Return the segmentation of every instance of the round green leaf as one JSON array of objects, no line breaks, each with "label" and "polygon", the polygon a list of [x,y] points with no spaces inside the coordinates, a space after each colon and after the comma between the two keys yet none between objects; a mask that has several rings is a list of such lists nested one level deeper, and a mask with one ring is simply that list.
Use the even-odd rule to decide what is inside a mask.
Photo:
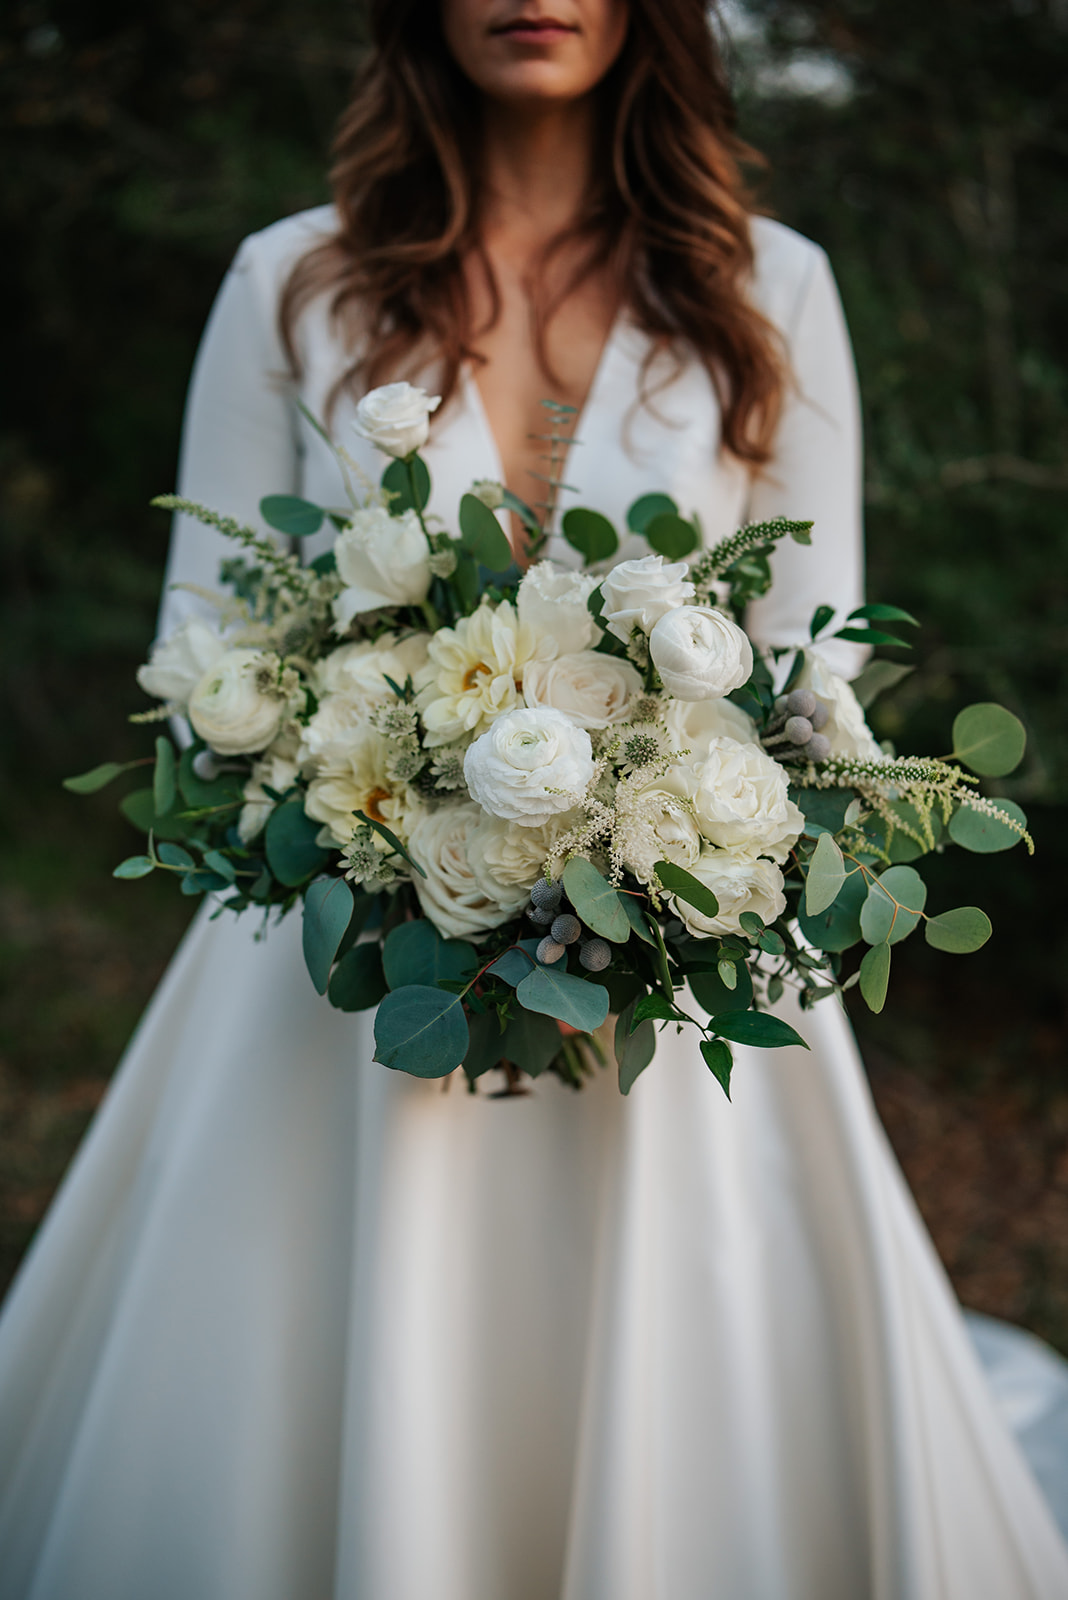
[{"label": "round green leaf", "polygon": [[781,1019],[766,1012],[746,1011],[714,1015],[711,1021],[711,1028],[719,1035],[734,1042],[761,1048],[773,1048],[797,1046],[808,1050],[808,1045],[797,1031]]},{"label": "round green leaf", "polygon": [[323,877],[310,884],[304,898],[302,929],[302,940],[304,959],[314,985],[319,994],[327,993],[330,970],[351,918],[354,904],[351,888],[343,878]]},{"label": "round green leaf", "polygon": [[845,880],[846,870],[842,853],[831,833],[825,832],[819,836],[807,869],[805,892],[805,909],[809,916],[817,916],[833,904]]},{"label": "round green leaf", "polygon": [[[951,816],[947,831],[954,843],[975,853],[994,853],[1009,849],[1020,841],[1020,834],[1006,824],[967,805],[962,805]],[[1015,802],[998,797],[992,803],[1026,828],[1027,820],[1024,812]]]},{"label": "round green leaf", "polygon": [[816,824],[832,833],[838,833],[843,826],[847,809],[854,796],[852,790],[836,788],[827,789],[803,788],[791,788],[789,794],[802,811],[807,822]]},{"label": "round green leaf", "polygon": [[618,537],[611,523],[600,513],[584,508],[571,508],[562,517],[562,531],[567,542],[584,556],[587,565],[607,559],[613,555],[618,547]]},{"label": "round green leaf", "polygon": [[[384,470],[380,481],[383,488],[395,496],[390,503],[390,511],[395,514],[412,509],[422,511],[429,501],[431,484],[429,471],[421,456],[415,455],[409,462],[399,459],[391,460]],[[412,487],[413,478],[415,494],[413,500]]]},{"label": "round green leaf", "polygon": [[306,815],[300,800],[295,798],[275,807],[268,819],[264,833],[265,851],[268,863],[275,877],[287,887],[296,887],[321,870],[329,861],[331,852],[323,849],[316,842],[320,825]]},{"label": "round green leaf", "polygon": [[142,855],[128,858],[119,864],[113,871],[112,876],[118,879],[136,879],[147,875],[154,870],[154,862],[147,856]]},{"label": "round green leaf", "polygon": [[983,946],[991,935],[992,927],[989,919],[981,909],[974,907],[960,907],[929,919],[925,925],[926,940],[931,946],[942,951],[961,954],[974,952]]},{"label": "round green leaf", "polygon": [[[383,967],[390,989],[399,989],[412,984],[432,986],[442,981],[465,980],[473,976],[478,966],[477,953],[472,945],[464,940],[445,940],[428,920],[419,919],[399,924],[388,934],[383,949]],[[524,960],[524,971],[530,971],[530,963]]]},{"label": "round green leaf", "polygon": [[327,992],[330,1003],[336,1008],[346,1012],[365,1010],[377,1005],[388,992],[382,968],[381,947],[375,942],[354,945],[338,962],[330,978]]},{"label": "round green leaf", "polygon": [[629,939],[632,927],[630,918],[618,892],[586,857],[575,856],[568,861],[563,872],[563,886],[580,920],[602,937],[616,943],[625,944]]},{"label": "round green leaf", "polygon": [[662,493],[652,493],[641,496],[633,502],[626,514],[627,526],[635,533],[641,535],[654,517],[664,514],[677,514],[678,508],[672,497]]},{"label": "round green leaf", "polygon": [[494,513],[477,497],[468,493],[461,497],[459,519],[463,546],[478,562],[494,572],[504,572],[512,565],[513,553],[511,546]]},{"label": "round green leaf", "polygon": [[376,1013],[374,1028],[376,1047],[374,1059],[387,1067],[424,1078],[441,1078],[463,1063],[469,1044],[469,1030],[460,997],[429,986],[411,985],[392,991],[383,998]]},{"label": "round green leaf", "polygon": [[123,798],[119,806],[120,811],[135,827],[145,833],[152,832],[157,840],[186,838],[190,831],[190,825],[173,817],[161,817],[156,815],[153,788],[145,788],[132,791]]},{"label": "round green leaf", "polygon": [[730,1079],[733,1066],[733,1056],[729,1046],[723,1038],[701,1040],[700,1050],[705,1062],[723,1089],[728,1099],[730,1099]]},{"label": "round green leaf", "polygon": [[169,867],[183,869],[190,869],[194,867],[194,860],[187,850],[174,843],[165,842],[158,845],[157,854],[159,860]]},{"label": "round green leaf", "polygon": [[916,928],[926,901],[926,885],[915,870],[908,866],[895,866],[888,869],[870,885],[868,894],[860,913],[860,930],[865,941],[874,946],[885,942],[890,945],[900,942]]},{"label": "round green leaf", "polygon": [[537,966],[516,987],[516,997],[526,1009],[554,1017],[584,1032],[592,1032],[603,1023],[608,1013],[608,991],[602,985],[586,982],[559,969]]},{"label": "round green leaf", "polygon": [[688,973],[688,982],[694,998],[700,1007],[711,1015],[720,1015],[730,1012],[748,1010],[753,998],[752,978],[748,966],[736,963],[734,969],[736,983],[733,989],[726,987],[718,970]]},{"label": "round green leaf", "polygon": [[879,943],[868,950],[862,960],[859,969],[859,985],[862,996],[873,1014],[881,1012],[886,997],[891,958],[889,943]]},{"label": "round green leaf", "polygon": [[1012,771],[1022,759],[1026,744],[1026,732],[1020,720],[1002,706],[989,702],[972,705],[959,713],[953,724],[953,755],[979,774],[986,776],[1002,776]]},{"label": "round green leaf", "polygon": [[847,950],[861,939],[860,912],[868,893],[867,881],[860,869],[853,869],[846,877],[833,904],[815,916],[809,916],[802,905],[798,913],[798,922],[805,939],[817,949],[832,953]]},{"label": "round green leaf", "polygon": [[690,554],[698,545],[698,534],[693,524],[672,512],[664,512],[653,517],[644,528],[644,536],[653,550],[671,560],[679,560]]},{"label": "round green leaf", "polygon": [[286,494],[276,494],[264,497],[260,502],[260,512],[266,524],[290,537],[301,538],[315,534],[321,526],[324,515],[323,508],[303,498]]}]

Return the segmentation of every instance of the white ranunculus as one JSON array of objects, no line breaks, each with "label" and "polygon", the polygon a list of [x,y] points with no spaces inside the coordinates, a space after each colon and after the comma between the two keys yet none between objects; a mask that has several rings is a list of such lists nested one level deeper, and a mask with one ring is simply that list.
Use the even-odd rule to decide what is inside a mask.
[{"label": "white ranunculus", "polygon": [[216,630],[200,617],[190,617],[166,638],[155,643],[151,651],[149,662],[139,668],[136,675],[138,684],[148,693],[184,711],[194,689],[206,672],[226,653],[227,645]]},{"label": "white ranunculus", "polygon": [[271,743],[278,731],[285,707],[285,697],[277,690],[279,659],[249,647],[227,650],[201,677],[189,700],[188,715],[195,732],[218,754],[229,755],[259,752]]},{"label": "white ranunculus", "polygon": [[783,861],[804,828],[804,818],[798,807],[788,798],[788,777],[784,769],[756,744],[742,744],[728,737],[711,740],[705,758],[693,768],[697,782],[693,792],[694,811],[702,836],[721,848],[741,848],[753,855],[762,854]]},{"label": "white ranunculus", "polygon": [[627,719],[632,701],[643,692],[641,676],[629,661],[588,650],[560,656],[551,661],[530,663],[524,672],[523,693],[527,707],[549,707],[563,712],[575,725],[591,730],[600,730]]},{"label": "white ranunculus", "polygon": [[404,458],[421,449],[428,436],[430,415],[441,403],[440,397],[429,397],[424,390],[402,381],[378,387],[363,397],[356,408],[356,427],[358,432],[386,454],[398,458]]},{"label": "white ranunculus", "polygon": [[[348,843],[360,823],[356,811],[389,827],[402,841],[418,806],[405,786],[389,776],[390,741],[364,722],[341,730],[337,738],[319,748],[312,764],[313,776],[304,802],[307,815],[322,823],[340,846]],[[388,848],[376,834],[375,843]]]},{"label": "white ranunculus", "polygon": [[757,735],[754,722],[742,709],[727,699],[693,701],[673,700],[669,702],[665,717],[667,732],[672,746],[677,750],[688,750],[687,762],[694,767],[704,759],[713,738],[726,737],[742,743],[755,743]]},{"label": "white ranunculus", "polygon": [[579,803],[593,775],[594,765],[590,736],[560,712],[547,708],[513,710],[498,718],[489,729],[469,747],[464,759],[464,775],[473,798],[492,815],[527,826],[538,826]]},{"label": "white ranunculus", "polygon": [[472,870],[483,892],[508,915],[517,915],[528,902],[531,888],[543,875],[547,861],[552,863],[555,876],[563,867],[557,857],[557,842],[583,817],[581,812],[565,812],[539,827],[518,827],[513,823],[481,812],[481,821],[469,840],[469,853]]},{"label": "white ranunculus", "polygon": [[557,654],[555,639],[520,621],[514,606],[506,601],[495,606],[485,600],[474,614],[459,620],[453,628],[440,628],[429,641],[427,663],[417,676],[418,702],[426,730],[425,745],[432,748],[483,732],[498,716],[522,704],[522,682],[529,662]]},{"label": "white ranunculus", "polygon": [[862,708],[850,684],[830,669],[817,651],[804,651],[804,666],[793,688],[808,689],[824,704],[828,713],[827,721],[819,731],[829,740],[831,756],[882,761],[885,756],[867,725]]},{"label": "white ranunculus", "polygon": [[254,764],[250,777],[243,790],[244,804],[238,818],[237,831],[242,842],[247,844],[260,833],[276,803],[266,792],[264,785],[278,793],[285,793],[296,780],[299,768],[295,741],[286,734]]},{"label": "white ranunculus", "polygon": [[530,567],[520,583],[516,601],[519,620],[542,634],[551,634],[556,640],[558,654],[571,654],[584,650],[594,642],[596,626],[586,603],[599,582],[595,575],[563,570],[548,561],[541,561]]},{"label": "white ranunculus", "polygon": [[393,517],[382,506],[371,506],[355,511],[348,526],[339,533],[334,548],[338,574],[345,586],[332,603],[336,632],[343,633],[357,615],[383,607],[420,604],[427,596],[431,579],[428,541],[413,510]]},{"label": "white ranunculus", "polygon": [[472,862],[472,840],[484,816],[478,805],[459,801],[421,815],[412,828],[407,843],[410,854],[426,873],[425,879],[415,874],[412,881],[423,913],[445,938],[478,938],[516,914],[484,890],[474,872]]},{"label": "white ranunculus", "polygon": [[694,585],[686,580],[687,566],[686,562],[666,563],[661,555],[656,554],[618,564],[601,582],[604,603],[602,617],[609,631],[625,643],[629,642],[633,629],[637,626],[648,635],[663,615],[693,599],[695,592]]},{"label": "white ranunculus", "polygon": [[744,631],[720,611],[704,606],[684,605],[666,613],[656,622],[649,637],[650,656],[668,693],[680,700],[695,701],[721,698],[747,681],[753,670],[753,654],[750,642]]},{"label": "white ranunculus", "polygon": [[618,809],[626,808],[627,822],[623,834],[624,865],[642,882],[649,883],[657,861],[666,860],[688,869],[698,860],[704,844],[688,798],[695,781],[689,769],[675,767],[662,777],[643,784],[624,779],[617,792]]},{"label": "white ranunculus", "polygon": [[692,874],[716,896],[720,912],[714,917],[705,916],[680,898],[673,898],[674,910],[692,935],[698,937],[733,934],[741,931],[740,916],[746,912],[753,912],[766,923],[772,923],[786,907],[781,870],[772,861],[755,857],[743,849],[713,849],[703,851],[696,863],[689,868]]}]

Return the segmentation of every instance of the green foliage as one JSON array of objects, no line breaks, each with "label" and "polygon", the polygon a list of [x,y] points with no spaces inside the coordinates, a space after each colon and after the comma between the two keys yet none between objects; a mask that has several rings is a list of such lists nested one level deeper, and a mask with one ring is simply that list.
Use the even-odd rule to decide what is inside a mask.
[{"label": "green foliage", "polygon": [[618,548],[618,536],[608,519],[598,512],[583,508],[571,508],[562,517],[562,533],[568,543],[582,554],[587,566],[610,558]]},{"label": "green foliage", "polygon": [[63,787],[71,792],[84,795],[93,793],[109,784],[116,777],[134,764],[109,762],[97,766],[82,774],[63,780]]},{"label": "green foliage", "polygon": [[860,912],[860,930],[865,941],[871,945],[887,944],[892,945],[906,938],[917,926],[925,905],[927,890],[924,882],[913,868],[904,865],[891,867],[872,883]]},{"label": "green foliage", "polygon": [[318,532],[323,522],[324,512],[322,508],[303,498],[286,494],[273,494],[261,499],[259,505],[261,515],[266,523],[289,537],[302,538],[313,535]]},{"label": "green foliage", "polygon": [[827,910],[836,899],[845,880],[846,868],[841,851],[830,832],[819,835],[807,869],[805,888],[805,910],[808,917],[814,917]]},{"label": "green foliage", "polygon": [[574,856],[566,864],[563,875],[563,885],[577,916],[595,933],[615,943],[625,944],[630,936],[632,924],[622,896],[603,876],[591,862],[580,856]]},{"label": "green foliage", "polygon": [[992,929],[990,921],[983,911],[975,907],[961,907],[928,919],[925,924],[925,936],[928,943],[936,949],[951,953],[966,954],[978,950],[989,939]]},{"label": "green foliage", "polygon": [[889,943],[883,942],[872,946],[862,959],[859,969],[859,985],[862,996],[871,1011],[877,1014],[882,1011],[887,993],[891,956]]},{"label": "green foliage", "polygon": [[153,801],[156,817],[164,817],[172,811],[177,797],[177,765],[174,747],[168,738],[161,736],[156,739],[156,757],[153,778]]},{"label": "green foliage", "polygon": [[704,1039],[699,1046],[704,1061],[723,1089],[728,1099],[730,1099],[730,1082],[733,1065],[733,1056],[729,1046],[723,1038]]},{"label": "green foliage", "polygon": [[[951,815],[948,827],[949,836],[955,843],[972,852],[984,854],[997,853],[1011,848],[1020,841],[1022,835],[997,817],[963,804]],[[1016,820],[1022,828],[1026,828],[1027,820],[1022,808],[1012,801],[998,798],[994,803],[998,809]]]},{"label": "green foliage", "polygon": [[689,555],[697,548],[699,541],[699,532],[692,522],[672,512],[661,512],[650,518],[643,528],[644,535],[652,550],[662,555],[670,561],[677,561]]},{"label": "green foliage", "polygon": [[661,860],[655,864],[656,875],[664,889],[693,907],[703,915],[712,918],[718,915],[719,903],[714,893],[685,869],[674,863]]},{"label": "green foliage", "polygon": [[556,968],[538,965],[516,987],[516,997],[526,1009],[553,1017],[584,1032],[592,1032],[603,1023],[608,1013],[608,992],[602,985],[587,982]]},{"label": "green foliage", "polygon": [[718,1017],[727,1012],[746,1010],[751,1003],[753,996],[752,976],[746,966],[734,967],[735,985],[729,989],[723,980],[717,965],[716,970],[695,971],[690,970],[688,974],[690,987],[696,1001],[710,1015]]},{"label": "green foliage", "polygon": [[652,1020],[646,1019],[631,1028],[622,1015],[617,1024],[615,1047],[618,1071],[619,1090],[625,1095],[629,1093],[638,1077],[653,1060],[656,1047],[656,1031]]},{"label": "green foliage", "polygon": [[325,868],[332,854],[316,844],[320,826],[305,813],[300,798],[293,798],[274,808],[265,824],[264,837],[267,861],[273,874],[284,886],[297,887]]},{"label": "green foliage", "polygon": [[1026,744],[1026,732],[1020,720],[1003,707],[994,703],[979,703],[962,710],[954,720],[952,735],[954,756],[977,773],[987,776],[1002,776],[1014,770],[1023,757]]},{"label": "green foliage", "polygon": [[799,1046],[807,1050],[809,1046],[799,1033],[783,1020],[766,1012],[738,1011],[714,1016],[710,1025],[714,1032],[733,1042],[759,1048],[776,1048]]},{"label": "green foliage", "polygon": [[477,496],[466,492],[460,499],[459,518],[463,546],[475,560],[493,572],[505,572],[512,564],[513,552],[496,516]]},{"label": "green foliage", "polygon": [[411,510],[422,511],[429,501],[431,489],[430,473],[423,458],[417,455],[408,460],[392,459],[382,473],[381,486],[393,496],[389,506],[393,512],[400,512]]},{"label": "green foliage", "polygon": [[433,987],[410,985],[392,991],[381,1000],[375,1016],[374,1030],[376,1047],[374,1059],[386,1066],[419,1077],[434,1079],[445,1076],[463,1062],[469,1043],[469,1032],[460,997]]},{"label": "green foliage", "polygon": [[430,986],[449,981],[470,980],[479,966],[475,947],[465,941],[444,939],[428,921],[421,919],[400,923],[389,932],[383,948],[383,967],[390,989],[399,989],[411,984]]},{"label": "green foliage", "polygon": [[663,493],[651,493],[639,497],[629,508],[626,515],[627,526],[631,531],[640,535],[644,533],[654,518],[663,515],[677,515],[678,507],[671,497]]},{"label": "green foliage", "polygon": [[369,942],[355,945],[341,957],[331,975],[327,992],[330,1003],[336,1008],[348,1012],[370,1009],[382,1000],[388,988],[383,971],[381,948],[377,943]]},{"label": "green foliage", "polygon": [[302,943],[304,959],[314,985],[320,995],[327,993],[330,971],[351,919],[354,907],[353,893],[345,879],[326,877],[314,881],[308,888],[304,897],[302,927]]}]

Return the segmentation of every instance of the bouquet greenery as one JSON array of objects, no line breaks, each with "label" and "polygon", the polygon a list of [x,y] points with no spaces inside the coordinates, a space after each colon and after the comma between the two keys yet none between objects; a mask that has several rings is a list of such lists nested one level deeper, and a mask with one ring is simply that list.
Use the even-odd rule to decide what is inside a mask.
[{"label": "bouquet greenery", "polygon": [[[959,713],[948,759],[895,757],[874,741],[863,708],[909,669],[873,659],[851,685],[829,670],[818,648],[837,620],[827,606],[814,615],[809,646],[757,655],[741,625],[747,603],[767,590],[777,540],[808,542],[811,523],[781,520],[749,526],[703,551],[699,524],[664,494],[643,495],[626,516],[650,554],[612,566],[619,535],[597,510],[570,508],[561,532],[583,563],[576,571],[542,560],[546,519],[497,483],[478,483],[460,501],[457,538],[427,514],[431,478],[420,454],[435,401],[405,383],[373,390],[358,406],[358,428],[390,458],[379,485],[365,484],[347,452],[336,449],[351,504],[330,510],[286,494],[264,498],[260,514],[291,546],[173,495],[154,503],[194,515],[236,543],[209,621],[195,616],[155,646],[138,682],[162,704],[139,720],[181,719],[185,738],[157,737],[151,786],[128,793],[121,806],[149,843],[115,870],[122,879],[169,871],[186,894],[216,897],[217,911],[285,913],[302,903],[304,954],[313,985],[342,1011],[375,1010],[376,1060],[424,1078],[503,1070],[507,1094],[549,1069],[577,1088],[605,1052],[597,1034],[612,1012],[620,1087],[625,1094],[654,1056],[656,1025],[696,1025],[705,1062],[729,1094],[733,1043],[771,1048],[805,1041],[773,1008],[789,985],[805,1008],[856,983],[874,1011],[884,1005],[893,946],[920,927],[935,948],[965,954],[990,936],[989,920],[974,906],[929,913],[916,861],[950,842],[982,854],[1029,840],[1019,807],[980,795],[977,775],[1003,776],[1022,758],[1025,731],[1014,715],[989,703]],[[900,608],[873,603],[852,612],[830,636],[874,646],[905,643],[892,629],[914,623]],[[292,546],[328,526],[337,534],[328,553],[304,565]],[[78,793],[100,788],[133,764],[106,764],[67,782]],[[522,525],[531,564],[519,571],[500,516]],[[565,438],[564,408],[553,407],[552,449]],[[858,944],[865,954],[847,978],[842,958]]]}]

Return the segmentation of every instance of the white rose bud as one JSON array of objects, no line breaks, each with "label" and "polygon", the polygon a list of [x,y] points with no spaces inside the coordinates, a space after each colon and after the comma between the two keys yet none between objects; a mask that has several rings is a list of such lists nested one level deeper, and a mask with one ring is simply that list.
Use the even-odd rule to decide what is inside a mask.
[{"label": "white rose bud", "polygon": [[667,692],[678,699],[690,701],[721,698],[747,681],[753,670],[753,654],[750,642],[743,630],[721,612],[710,607],[685,605],[666,613],[656,623],[649,637],[650,655]]},{"label": "white rose bud", "polygon": [[278,659],[253,649],[241,648],[227,651],[200,679],[190,698],[188,714],[194,730],[210,748],[223,756],[262,751],[276,736],[285,707],[285,698],[276,690]]},{"label": "white rose bud", "polygon": [[149,694],[184,710],[195,687],[203,676],[226,652],[227,646],[216,630],[200,617],[191,617],[166,638],[153,645],[149,662],[139,668],[136,675],[138,684]]},{"label": "white rose bud", "polygon": [[471,862],[471,840],[484,815],[477,805],[462,801],[425,814],[413,825],[408,838],[409,853],[427,874],[425,878],[413,874],[413,885],[424,915],[445,938],[477,939],[515,914],[509,906],[488,895],[475,876]]},{"label": "white rose bud", "polygon": [[520,583],[516,603],[520,622],[533,628],[538,635],[552,634],[556,641],[558,654],[572,654],[584,650],[594,642],[596,625],[586,603],[599,582],[596,576],[559,569],[552,563],[545,560],[530,567]]},{"label": "white rose bud", "polygon": [[716,896],[720,912],[714,917],[706,916],[678,897],[673,902],[675,911],[690,933],[697,937],[734,934],[741,931],[740,916],[746,912],[754,912],[768,925],[781,915],[786,906],[782,873],[771,861],[755,857],[745,850],[705,850],[689,871]]},{"label": "white rose bud", "polygon": [[429,417],[441,403],[440,397],[430,397],[422,390],[403,381],[375,388],[362,398],[356,409],[356,427],[358,432],[386,454],[402,459],[420,450],[426,441],[429,429]]},{"label": "white rose bud", "polygon": [[788,798],[788,776],[782,767],[755,744],[741,744],[726,737],[711,740],[704,760],[693,769],[697,780],[692,796],[695,817],[703,837],[722,848],[743,848],[752,856],[762,854],[783,862],[804,828],[804,818],[798,807]]},{"label": "white rose bud", "polygon": [[694,585],[686,580],[687,564],[683,562],[665,564],[663,556],[657,554],[618,564],[604,579],[601,586],[604,602],[602,617],[609,631],[626,644],[635,626],[648,635],[662,616],[693,599],[695,592]]},{"label": "white rose bud", "polygon": [[577,726],[591,730],[600,730],[627,719],[632,701],[642,692],[642,677],[629,662],[592,651],[582,651],[574,654],[563,655],[551,661],[536,661],[526,667],[523,683],[523,695],[528,707],[544,706],[561,711]]},{"label": "white rose bud", "polygon": [[338,536],[334,548],[338,573],[345,587],[333,602],[336,632],[344,632],[357,615],[384,607],[420,604],[427,596],[431,579],[428,542],[413,510],[393,517],[383,507],[373,506],[354,512],[350,523]]},{"label": "white rose bud", "polygon": [[490,814],[526,826],[539,826],[579,803],[595,771],[589,734],[556,710],[542,708],[511,711],[498,718],[489,729],[470,746],[464,759],[464,774],[472,797]]}]

